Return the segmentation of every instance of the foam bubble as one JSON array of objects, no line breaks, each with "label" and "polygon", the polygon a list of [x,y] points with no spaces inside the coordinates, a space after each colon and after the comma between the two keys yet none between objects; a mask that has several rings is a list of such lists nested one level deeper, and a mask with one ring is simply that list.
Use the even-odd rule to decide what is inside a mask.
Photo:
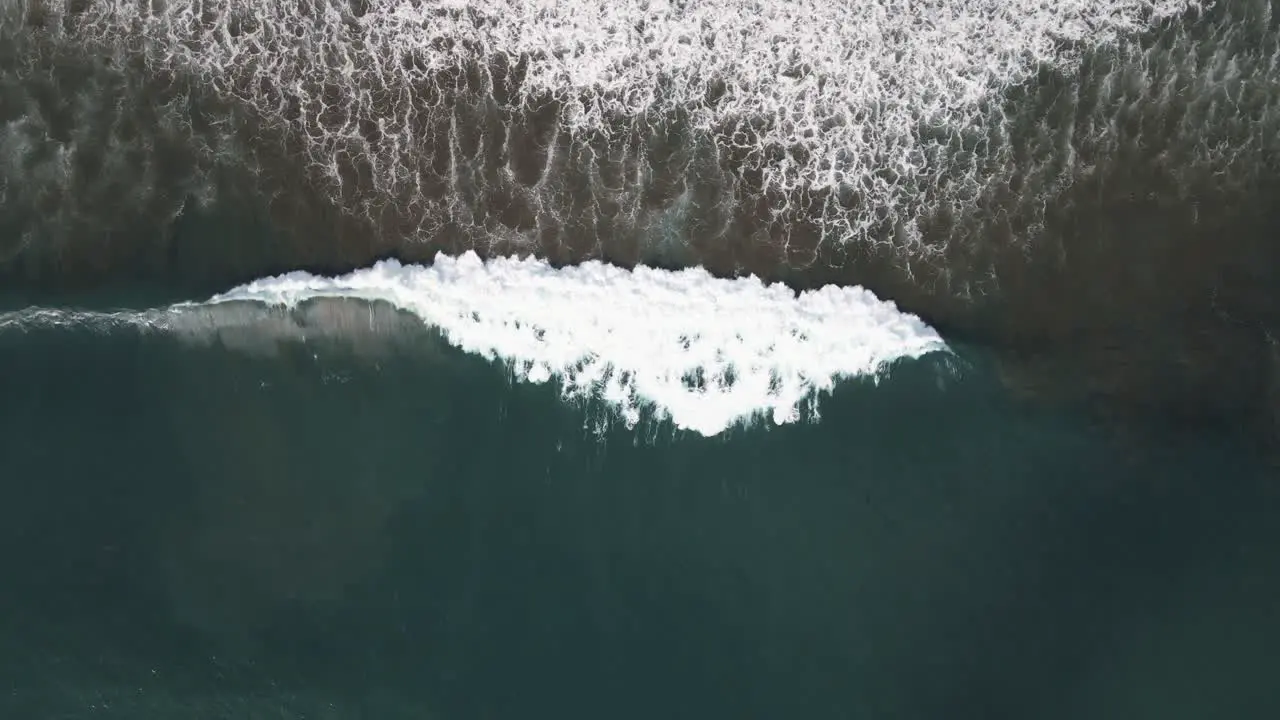
[{"label": "foam bubble", "polygon": [[630,270],[596,262],[558,269],[539,259],[483,260],[471,252],[457,258],[440,255],[432,266],[407,266],[391,260],[341,277],[327,278],[299,272],[256,281],[211,299],[210,304],[251,301],[289,306],[322,297],[355,297],[386,302],[421,317],[461,350],[509,363],[519,380],[537,383],[557,379],[566,398],[598,398],[612,405],[629,425],[636,424],[644,407],[686,429],[710,436],[763,415],[780,424],[802,420],[802,406],[844,377],[875,376],[896,359],[917,357],[946,347],[939,335],[922,321],[859,287],[828,287],[798,294],[782,284],[766,285],[756,278],[717,279],[701,268],[669,271],[640,267]]},{"label": "foam bubble", "polygon": [[[410,227],[429,233],[444,215],[465,226],[479,221],[467,201],[476,152],[492,152],[492,164],[506,164],[502,196],[522,196],[531,216],[552,207],[558,183],[545,176],[573,142],[521,140],[521,145],[544,144],[548,158],[531,189],[510,184],[520,171],[510,160],[522,152],[470,147],[457,109],[477,102],[523,120],[505,122],[508,132],[554,100],[557,137],[602,137],[590,157],[636,143],[636,128],[664,118],[686,117],[690,133],[712,147],[717,162],[737,154],[723,181],[740,193],[780,196],[782,206],[805,204],[809,191],[836,191],[819,222],[826,239],[873,241],[886,224],[914,222],[944,185],[950,199],[963,206],[982,194],[987,179],[969,154],[980,153],[988,166],[1005,167],[1014,161],[990,131],[1006,124],[999,94],[1047,70],[1070,73],[1087,49],[1116,44],[1210,0],[790,0],[782,3],[753,0],[440,0],[270,0],[173,0],[165,3],[96,3],[82,9],[71,23],[76,42],[95,43],[105,52],[146,53],[148,66],[178,72],[302,142],[307,164],[330,184],[334,202],[354,211],[352,181],[364,172],[375,193],[359,198],[372,218],[389,202]],[[451,188],[444,201],[423,196],[424,180]],[[593,190],[625,209],[631,200],[598,184]],[[368,167],[343,174],[354,156]],[[448,124],[446,144],[431,129]]]}]

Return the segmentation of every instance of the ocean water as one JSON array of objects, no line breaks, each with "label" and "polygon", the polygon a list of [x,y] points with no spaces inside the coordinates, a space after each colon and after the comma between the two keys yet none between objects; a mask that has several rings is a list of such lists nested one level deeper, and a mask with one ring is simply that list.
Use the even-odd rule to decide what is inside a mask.
[{"label": "ocean water", "polygon": [[926,2],[562,0],[0,0],[0,718],[899,718],[994,719],[1269,718],[1280,715],[1280,476],[1276,473],[1280,400],[1280,17],[1270,0],[930,0]]},{"label": "ocean water", "polygon": [[591,408],[565,403],[553,386],[518,382],[504,366],[458,351],[428,331],[394,344],[286,340],[241,347],[82,326],[0,332],[4,392],[2,538],[4,715],[16,718],[768,717],[1129,718],[1267,717],[1280,703],[1273,680],[1280,629],[1275,473],[1246,446],[1215,433],[1123,435],[1075,416],[1014,403],[979,355],[961,375],[938,354],[899,363],[880,384],[849,379],[822,403],[821,422],[739,429],[710,438],[662,423],[599,426]]}]

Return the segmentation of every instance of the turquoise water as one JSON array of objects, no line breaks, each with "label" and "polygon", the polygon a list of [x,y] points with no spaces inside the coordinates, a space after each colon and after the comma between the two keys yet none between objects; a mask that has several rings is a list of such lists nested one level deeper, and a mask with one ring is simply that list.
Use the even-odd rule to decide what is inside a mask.
[{"label": "turquoise water", "polygon": [[673,432],[669,425],[609,426],[603,409],[566,405],[552,387],[512,383],[503,367],[462,353],[425,334],[375,354],[324,344],[281,344],[273,356],[185,344],[172,337],[82,328],[0,332],[0,716],[7,718],[708,718],[1262,718],[1280,709],[1274,674],[1280,642],[1279,493],[1266,458],[1226,436],[1184,428],[1175,435],[1100,425],[1080,416],[1021,405],[1008,395],[979,354],[958,375],[944,355],[903,362],[881,383],[846,381],[825,401],[817,424],[740,429],[715,439]]}]

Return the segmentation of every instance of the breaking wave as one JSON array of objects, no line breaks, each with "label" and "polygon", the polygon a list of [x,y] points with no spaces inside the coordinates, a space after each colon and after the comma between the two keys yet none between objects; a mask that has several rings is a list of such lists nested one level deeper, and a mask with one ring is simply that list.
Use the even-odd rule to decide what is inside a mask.
[{"label": "breaking wave", "polygon": [[[828,287],[798,294],[780,283],[767,286],[755,278],[719,280],[700,268],[675,272],[639,267],[630,271],[593,261],[558,270],[543,261],[506,259],[483,261],[471,252],[457,259],[440,255],[431,267],[405,266],[393,260],[334,279],[299,272],[253,282],[199,304],[185,303],[156,311],[113,313],[33,309],[0,315],[0,331],[68,326],[103,331],[129,327],[172,334],[189,340],[259,350],[277,341],[329,335],[350,341],[364,336],[395,335],[409,328],[374,312],[375,302],[412,314],[464,351],[507,363],[518,380],[539,383],[557,378],[565,399],[604,401],[631,427],[647,408],[651,418],[671,420],[676,427],[710,436],[767,415],[777,425],[815,417],[817,395],[830,391],[841,377],[878,376],[892,361],[947,349],[936,331],[861,288]],[[313,305],[327,299],[367,301],[364,308]]]}]

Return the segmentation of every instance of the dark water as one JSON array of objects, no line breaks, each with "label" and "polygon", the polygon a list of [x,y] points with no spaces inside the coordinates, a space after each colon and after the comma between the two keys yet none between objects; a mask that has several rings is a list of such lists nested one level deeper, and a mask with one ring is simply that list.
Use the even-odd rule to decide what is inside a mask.
[{"label": "dark water", "polygon": [[[674,433],[668,425],[610,426],[603,408],[568,406],[551,387],[513,384],[504,368],[458,352],[402,318],[365,337],[350,322],[302,342],[243,337],[235,348],[103,322],[43,329],[0,320],[0,720],[59,718],[865,718],[1101,720],[1280,717],[1280,494],[1275,455],[1280,389],[1280,59],[1276,0],[1220,0],[1153,21],[1147,7],[1112,44],[1052,34],[1055,53],[1079,44],[1079,64],[1044,61],[944,124],[893,114],[895,98],[857,98],[873,139],[919,141],[914,176],[877,163],[878,140],[834,153],[864,173],[834,187],[768,186],[766,173],[819,165],[781,119],[716,110],[771,107],[783,85],[728,84],[708,73],[679,78],[635,5],[635,85],[655,103],[582,132],[572,114],[592,88],[538,89],[525,75],[560,56],[493,45],[578,22],[572,11],[536,18],[407,2],[424,22],[460,33],[428,44],[382,0],[248,3],[214,0],[133,4],[0,0],[0,308],[160,307],[296,268],[338,274],[386,257],[422,263],[438,252],[530,253],[552,261],[706,267],[718,276],[756,275],[800,287],[858,283],[924,318],[966,354],[962,372],[940,355],[903,363],[882,383],[844,382],[814,424],[737,430],[717,439]],[[727,47],[770,50],[779,76],[837,87],[844,78],[794,33]],[[746,21],[704,41],[733,43],[753,32]],[[869,64],[886,53],[851,40],[845,50]],[[1099,0],[1082,17],[1105,26],[1110,6]],[[837,93],[808,109],[826,112],[853,101]],[[725,68],[726,50],[702,53],[705,68]],[[883,48],[916,52],[906,30]],[[707,6],[675,2],[672,18]],[[839,16],[816,2],[815,24]]]},{"label": "dark water", "polygon": [[371,359],[330,347],[284,346],[276,357],[259,357],[134,333],[44,330],[0,335],[0,629],[0,716],[8,718],[487,718],[808,717],[821,718],[1265,718],[1280,710],[1280,574],[1276,559],[1280,490],[1269,467],[1247,447],[1214,433],[1128,434],[1013,403],[979,356],[959,380],[944,372],[937,355],[902,365],[880,386],[848,381],[825,403],[820,424],[737,431],[720,438],[675,435],[666,427],[586,433],[587,410],[564,405],[550,387],[511,384],[502,369],[427,340]]}]

